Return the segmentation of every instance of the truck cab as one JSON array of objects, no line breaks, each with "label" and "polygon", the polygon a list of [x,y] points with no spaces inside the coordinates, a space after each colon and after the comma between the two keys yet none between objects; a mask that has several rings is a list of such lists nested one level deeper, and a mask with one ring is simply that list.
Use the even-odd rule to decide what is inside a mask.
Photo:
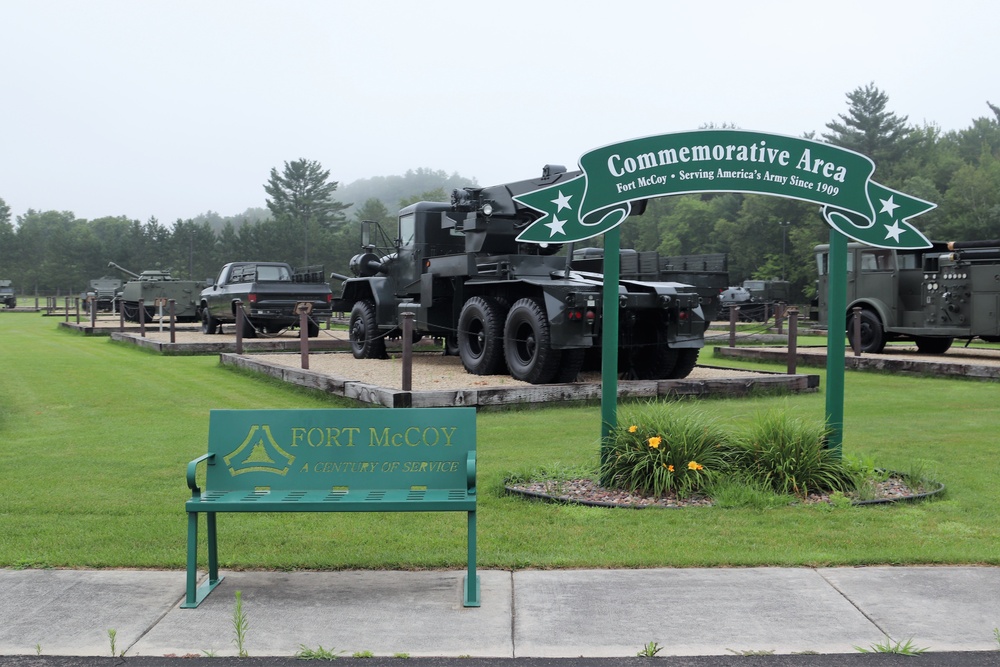
[{"label": "truck cab", "polygon": [[[872,353],[881,352],[889,340],[912,340],[923,353],[942,353],[949,348],[954,338],[968,338],[978,335],[969,330],[967,320],[964,326],[944,326],[945,322],[932,311],[940,309],[934,302],[934,293],[940,291],[939,262],[948,261],[948,248],[946,243],[934,243],[931,249],[893,249],[877,248],[858,243],[849,243],[847,253],[846,313],[835,319],[828,313],[829,265],[829,244],[823,244],[815,247],[818,275],[818,313],[820,325],[832,326],[838,320],[843,321],[848,337],[853,337],[852,323],[854,308],[861,308],[861,351]],[[948,298],[955,298],[953,290]],[[949,273],[959,275],[958,270]]]}]

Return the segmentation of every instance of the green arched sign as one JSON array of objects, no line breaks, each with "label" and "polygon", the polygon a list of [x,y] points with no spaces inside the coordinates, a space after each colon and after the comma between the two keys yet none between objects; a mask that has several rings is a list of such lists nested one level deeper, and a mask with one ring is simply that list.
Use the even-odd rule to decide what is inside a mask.
[{"label": "green arched sign", "polygon": [[619,224],[629,215],[631,201],[680,194],[718,192],[743,192],[797,199],[820,205],[827,224],[848,237],[873,246],[892,248],[924,248],[932,245],[908,220],[933,208],[933,204],[872,182],[876,164],[864,155],[831,145],[806,139],[739,130],[702,130],[645,137],[590,150],[580,158],[581,175],[570,181],[517,197],[518,201],[544,214],[517,237],[522,241],[542,243],[564,243],[582,240],[605,233]]},{"label": "green arched sign", "polygon": [[[739,192],[778,196],[816,203],[830,228],[830,275],[843,278],[830,281],[829,312],[846,312],[846,249],[847,237],[875,247],[906,249],[928,248],[932,245],[908,220],[932,209],[935,205],[871,181],[876,166],[870,158],[850,150],[808,139],[741,130],[700,130],[639,138],[591,150],[580,157],[581,174],[570,180],[516,197],[517,201],[543,214],[517,237],[521,241],[539,243],[569,243],[605,234],[605,264],[602,369],[602,443],[616,422],[617,386],[618,291],[620,238],[617,228],[631,212],[631,202],[670,195],[719,192]],[[845,336],[833,326],[828,333],[826,421],[831,430],[830,447],[840,450],[842,438]]]}]

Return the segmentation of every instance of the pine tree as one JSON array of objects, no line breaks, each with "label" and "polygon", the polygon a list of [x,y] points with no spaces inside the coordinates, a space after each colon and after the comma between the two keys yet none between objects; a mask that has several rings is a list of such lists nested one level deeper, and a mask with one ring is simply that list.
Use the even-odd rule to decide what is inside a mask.
[{"label": "pine tree", "polygon": [[269,197],[266,202],[277,224],[283,228],[285,240],[290,242],[298,236],[302,239],[304,265],[308,264],[310,239],[315,243],[321,235],[331,231],[346,220],[343,210],[351,206],[334,200],[333,195],[338,186],[337,181],[329,181],[329,171],[323,169],[319,162],[301,158],[290,163],[286,161],[281,175],[275,167],[271,169],[270,178],[264,188]]},{"label": "pine tree", "polygon": [[912,130],[907,124],[908,116],[898,116],[893,112],[887,111],[888,95],[876,87],[874,82],[846,94],[850,105],[848,114],[838,114],[839,121],[831,121],[825,125],[832,132],[821,136],[828,142],[864,154],[872,159],[879,170],[879,181],[883,182],[913,143]]}]

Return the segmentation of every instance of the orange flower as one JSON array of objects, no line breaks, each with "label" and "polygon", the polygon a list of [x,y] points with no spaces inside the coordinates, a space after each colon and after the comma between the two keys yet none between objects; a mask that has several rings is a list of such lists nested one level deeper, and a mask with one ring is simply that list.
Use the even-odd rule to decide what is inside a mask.
[{"label": "orange flower", "polygon": [[636,432],[638,427],[635,425],[631,425],[630,427],[629,425],[628,432],[630,433],[634,433]]},{"label": "orange flower", "polygon": [[688,469],[691,470],[702,470],[703,466],[694,461],[690,461],[688,465]]},{"label": "orange flower", "polygon": [[662,441],[661,437],[657,436],[654,436],[648,439],[648,443],[650,448],[658,448]]},{"label": "orange flower", "polygon": [[667,468],[669,472],[674,472],[674,467],[671,463],[671,465],[668,465]]}]

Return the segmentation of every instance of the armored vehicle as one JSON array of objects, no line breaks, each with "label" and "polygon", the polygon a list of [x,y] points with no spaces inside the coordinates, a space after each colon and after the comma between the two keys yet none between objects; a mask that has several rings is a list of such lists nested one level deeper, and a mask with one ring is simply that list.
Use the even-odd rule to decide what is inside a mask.
[{"label": "armored vehicle", "polygon": [[862,352],[879,353],[889,340],[908,340],[914,342],[920,351],[929,354],[941,354],[948,350],[955,339],[971,340],[977,338],[992,342],[1000,341],[1000,240],[934,243],[932,249],[898,250],[876,248],[857,243],[848,243],[847,312],[837,315],[828,314],[827,299],[829,279],[828,244],[815,247],[819,274],[819,320],[821,324],[844,326],[852,344],[857,345],[852,324],[854,307],[860,307],[860,344]]},{"label": "armored vehicle", "polygon": [[[572,253],[557,257],[560,246],[519,243],[515,237],[540,214],[516,202],[512,197],[551,186],[580,174],[558,166],[548,166],[540,179],[520,181],[491,187],[454,190],[449,203],[420,202],[400,210],[395,240],[390,241],[383,229],[373,222],[362,222],[362,251],[350,261],[353,277],[344,280],[333,310],[350,311],[349,337],[356,358],[385,358],[387,337],[401,336],[402,312],[414,312],[416,334],[452,340],[467,372],[480,375],[508,373],[516,379],[534,384],[575,380],[591,350],[600,349],[602,338],[602,274],[572,270]],[[698,293],[686,284],[623,278],[619,279],[619,371],[633,378],[680,378],[689,375],[704,344],[705,320]]]},{"label": "armored vehicle", "polygon": [[725,310],[735,306],[740,306],[740,320],[766,321],[776,305],[789,303],[790,294],[790,282],[780,280],[744,280],[741,286],[729,287],[721,292],[719,296],[721,307]]},{"label": "armored vehicle", "polygon": [[11,280],[0,280],[0,301],[6,308],[11,309],[16,307],[16,295]]},{"label": "armored vehicle", "polygon": [[176,320],[180,322],[190,322],[198,320],[198,297],[207,282],[198,281],[174,279],[168,271],[156,269],[143,271],[140,275],[128,270],[110,261],[108,266],[119,270],[132,278],[124,284],[116,299],[127,321],[139,322],[139,301],[142,300],[145,311],[145,320],[150,321],[159,315],[161,305],[165,316],[168,312],[167,302],[171,299],[175,300],[175,310]]},{"label": "armored vehicle", "polygon": [[112,311],[114,307],[116,296],[121,289],[123,284],[121,280],[117,278],[109,276],[103,276],[103,277],[89,281],[89,289],[86,296],[91,299],[94,306],[98,311]]}]

